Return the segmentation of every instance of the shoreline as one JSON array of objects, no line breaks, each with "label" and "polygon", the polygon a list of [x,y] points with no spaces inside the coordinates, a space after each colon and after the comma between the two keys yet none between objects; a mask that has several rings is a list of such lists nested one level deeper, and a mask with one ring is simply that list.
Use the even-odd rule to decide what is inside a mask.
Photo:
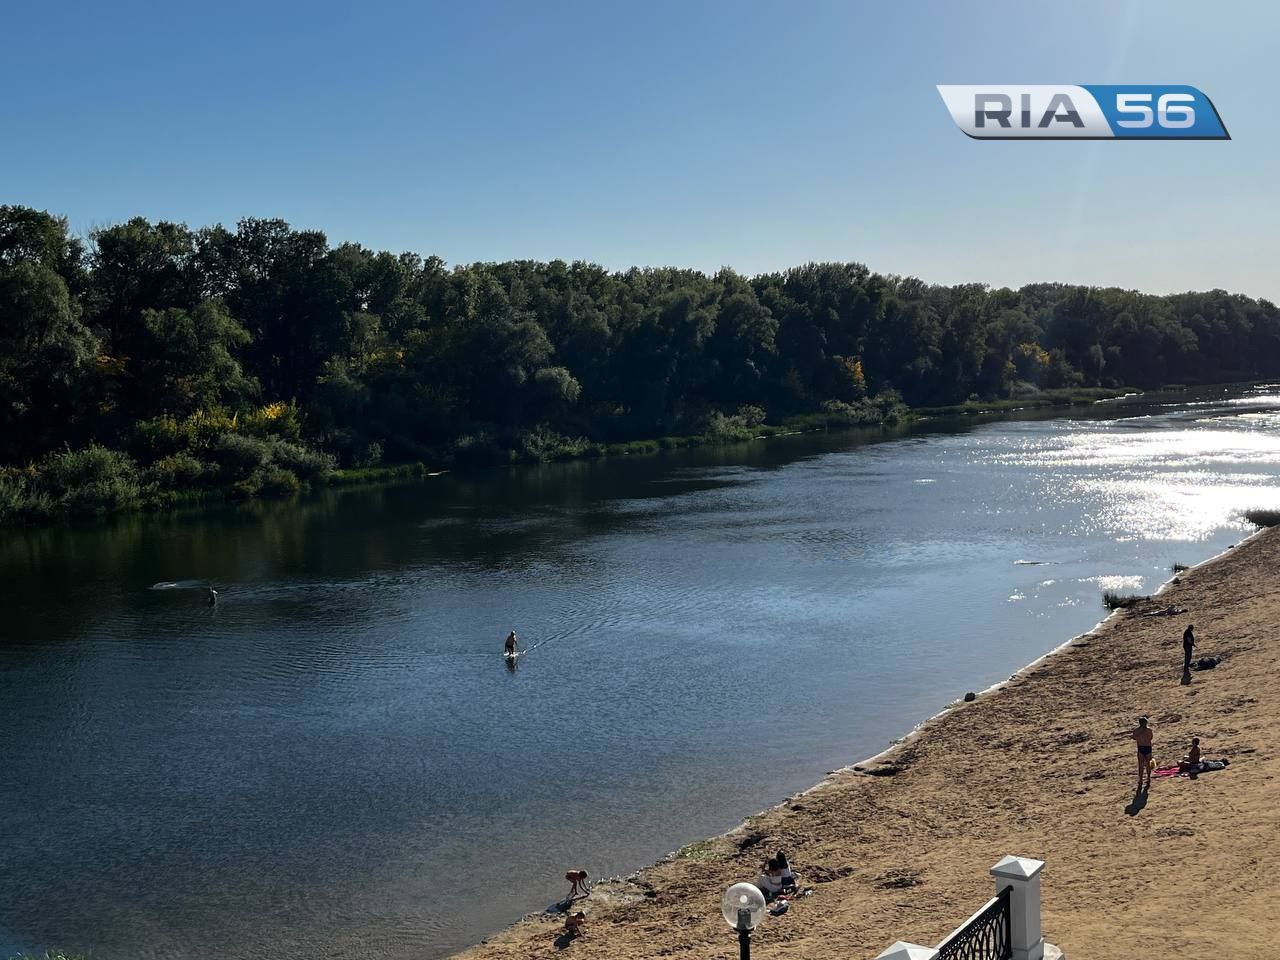
[{"label": "shoreline", "polygon": [[[830,776],[793,796],[798,796],[815,790],[836,775],[851,771],[859,771],[863,767],[878,762],[926,731],[928,726],[960,708],[967,702],[973,702],[996,693],[1018,678],[1064,652],[1081,639],[1095,634],[1114,619],[1122,618],[1128,611],[1124,608],[1116,608],[1101,619],[1089,630],[1071,637],[1024,665],[1008,678],[994,683],[975,693],[975,701],[954,701],[916,725],[906,734],[892,741],[888,747],[864,759],[837,769]],[[1231,555],[1235,549],[1264,534],[1268,528],[1259,528],[1228,548],[1173,575],[1148,596],[1153,600],[1175,581],[1193,573],[1200,568]],[[725,836],[738,830],[727,831]]]},{"label": "shoreline", "polygon": [[[647,456],[690,449],[747,444],[810,433],[834,433],[898,429],[936,420],[978,418],[1002,419],[1034,411],[1057,411],[1061,416],[1076,408],[1137,398],[1152,392],[1124,388],[1077,387],[1043,391],[1043,396],[986,401],[968,401],[950,406],[910,408],[898,401],[887,407],[870,397],[844,412],[814,412],[787,417],[778,423],[731,423],[721,431],[606,442],[565,438],[561,446],[537,456],[520,455],[513,449],[494,449],[473,463],[443,454],[436,462],[415,461],[374,466],[333,468],[326,477],[294,478],[292,486],[275,492],[263,487],[246,496],[237,494],[235,486],[227,483],[203,486],[147,487],[142,483],[147,469],[135,464],[137,487],[128,503],[100,502],[85,513],[64,509],[66,503],[50,501],[47,512],[12,508],[0,514],[0,529],[23,530],[105,523],[122,517],[176,515],[209,511],[225,506],[293,503],[328,490],[344,490],[414,483],[453,472],[477,471],[497,467],[515,468]],[[36,463],[0,465],[0,493],[6,484],[34,483]],[[1256,383],[1252,381],[1229,385],[1244,390]],[[112,454],[128,455],[112,448]]]},{"label": "shoreline", "polygon": [[[1143,924],[1168,942],[1187,941],[1173,956],[1208,959],[1220,955],[1224,925],[1261,944],[1280,935],[1280,921],[1263,921],[1280,880],[1259,883],[1251,893],[1259,902],[1253,912],[1228,895],[1209,923],[1204,905],[1225,893],[1210,877],[1171,878],[1166,862],[1159,884],[1177,888],[1169,915],[1157,918],[1123,891],[1132,863],[1117,878],[1117,890],[1081,897],[1079,889],[1107,875],[1096,869],[1103,852],[1091,848],[1110,831],[1142,828],[1157,818],[1142,809],[1128,814],[1133,798],[1126,732],[1138,712],[1153,716],[1161,762],[1184,748],[1176,728],[1190,725],[1203,736],[1214,732],[1210,720],[1142,704],[1141,697],[1117,719],[1092,717],[1108,731],[1049,729],[1065,734],[1038,753],[1030,742],[991,736],[1011,732],[1006,714],[1039,713],[1030,729],[1038,735],[1073,707],[1077,727],[1089,722],[1067,680],[1089,683],[1104,701],[1116,701],[1121,672],[1155,668],[1161,661],[1132,663],[1152,639],[1169,648],[1150,695],[1205,705],[1229,694],[1241,703],[1217,708],[1228,715],[1260,700],[1239,695],[1235,666],[1246,650],[1230,649],[1232,636],[1206,640],[1205,627],[1231,617],[1237,641],[1255,640],[1258,622],[1280,631],[1280,533],[1264,528],[1169,579],[1133,608],[1113,610],[1086,633],[1072,636],[968,701],[953,701],[874,755],[832,771],[821,781],[744,820],[726,833],[687,845],[625,878],[599,883],[585,904],[590,933],[568,948],[591,958],[721,957],[732,939],[719,916],[719,893],[732,881],[754,879],[761,861],[782,845],[813,896],[795,901],[786,915],[766,918],[755,939],[787,945],[788,955],[846,960],[871,958],[895,940],[936,943],[991,895],[987,868],[1007,852],[1046,860],[1044,933],[1070,956],[1123,958],[1144,949]],[[454,956],[462,960],[557,957],[558,917],[535,913]],[[1203,649],[1228,655],[1221,669],[1194,674],[1191,686],[1178,684],[1181,628],[1193,616]],[[1152,807],[1167,793],[1180,801],[1225,789],[1238,796],[1238,765],[1213,776],[1155,784]],[[1110,803],[1086,818],[1085,842],[1049,826],[1105,789],[1115,794]],[[1225,583],[1263,588],[1246,595],[1248,609],[1216,610],[1204,601]],[[1050,805],[1035,797],[1044,765],[1079,762],[1075,777],[1064,768]],[[1206,757],[1224,753],[1254,765],[1277,751],[1242,744],[1234,755],[1221,742],[1205,741]],[[1280,855],[1280,812],[1270,811],[1269,797],[1258,798],[1269,811],[1249,824],[1269,834],[1266,846]],[[1266,733],[1268,744],[1280,747],[1280,678],[1267,676],[1276,693]],[[1176,820],[1153,829],[1158,841],[1197,836]],[[1195,842],[1194,874],[1216,861]],[[1010,786],[1020,772],[1036,786],[1021,798]],[[1246,651],[1264,669],[1272,660],[1256,641]],[[1028,805],[1041,808],[1037,817],[1001,815]],[[1187,608],[1182,618],[1154,614],[1170,604]],[[952,766],[942,773],[926,762],[933,753]],[[1188,900],[1198,905],[1194,924],[1186,915]],[[956,854],[955,848],[986,851],[986,856]],[[1028,730],[1026,717],[1013,723],[1013,732]],[[1009,774],[992,777],[1003,762]]]}]

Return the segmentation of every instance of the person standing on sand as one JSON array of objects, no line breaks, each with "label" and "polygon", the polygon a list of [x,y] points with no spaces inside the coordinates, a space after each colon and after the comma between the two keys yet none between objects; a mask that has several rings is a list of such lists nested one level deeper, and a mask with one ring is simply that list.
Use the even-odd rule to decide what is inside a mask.
[{"label": "person standing on sand", "polygon": [[1183,634],[1184,666],[1184,672],[1189,671],[1191,666],[1192,650],[1195,645],[1194,630],[1194,625],[1189,624]]},{"label": "person standing on sand", "polygon": [[1130,735],[1137,745],[1138,763],[1138,791],[1142,791],[1145,776],[1146,788],[1150,788],[1153,731],[1149,725],[1148,718],[1144,716],[1139,718],[1137,727]]}]

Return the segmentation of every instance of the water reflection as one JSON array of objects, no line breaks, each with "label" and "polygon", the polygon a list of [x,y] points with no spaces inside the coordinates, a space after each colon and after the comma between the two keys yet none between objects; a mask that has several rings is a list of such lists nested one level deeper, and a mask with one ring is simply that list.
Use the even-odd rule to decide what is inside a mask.
[{"label": "water reflection", "polygon": [[[546,902],[566,863],[623,873],[816,780],[828,769],[871,752],[965,690],[985,686],[1099,619],[1102,589],[1149,591],[1174,562],[1196,562],[1242,536],[1241,508],[1280,506],[1280,397],[1273,391],[1185,403],[1097,406],[1086,419],[928,425],[885,435],[800,436],[741,448],[434,479],[405,487],[328,491],[299,503],[23,532],[0,539],[7,619],[0,645],[0,699],[15,706],[0,733],[0,927],[7,947],[92,949],[94,957],[238,957],[263,950],[332,956],[437,957]],[[499,660],[503,638],[515,626],[528,650],[517,668]],[[206,582],[221,591],[216,607],[202,602]],[[735,736],[750,749],[721,750]],[[440,890],[441,863],[454,881]]]}]

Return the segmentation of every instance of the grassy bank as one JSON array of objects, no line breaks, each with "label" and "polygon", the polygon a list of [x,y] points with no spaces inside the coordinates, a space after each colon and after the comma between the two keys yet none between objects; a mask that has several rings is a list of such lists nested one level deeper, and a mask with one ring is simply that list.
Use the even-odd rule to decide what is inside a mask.
[{"label": "grassy bank", "polygon": [[700,433],[606,443],[559,434],[545,427],[502,433],[483,431],[461,437],[449,446],[427,450],[424,461],[388,465],[371,462],[339,469],[333,457],[306,444],[297,408],[275,403],[247,417],[216,410],[182,419],[163,417],[141,423],[125,451],[94,444],[81,449],[59,451],[21,467],[0,467],[0,525],[43,523],[59,519],[102,517],[131,511],[164,509],[204,502],[287,499],[316,487],[414,481],[451,469],[655,454],[661,451],[754,440],[807,430],[839,429],[899,422],[908,412],[895,393],[852,403],[826,402],[820,411],[775,425],[765,423],[763,409],[745,406],[730,414],[710,412]]},{"label": "grassy bank", "polygon": [[562,435],[544,427],[501,434],[485,431],[463,436],[447,447],[425,450],[425,460],[393,464],[371,462],[339,468],[333,456],[315,449],[304,440],[300,415],[295,407],[276,403],[244,417],[217,410],[179,420],[165,416],[140,423],[126,451],[97,446],[56,452],[22,467],[0,467],[0,525],[43,523],[60,519],[102,517],[135,510],[160,510],[208,502],[286,499],[320,486],[348,486],[415,481],[452,469],[653,455],[665,451],[759,440],[797,433],[880,426],[933,417],[1007,413],[1019,410],[1083,405],[1124,395],[1124,390],[1074,389],[1050,391],[1005,400],[971,401],[955,406],[910,409],[892,392],[852,403],[826,400],[818,411],[767,424],[763,408],[745,406],[732,413],[713,411],[703,418],[701,432],[609,442]]},{"label": "grassy bank", "polygon": [[923,417],[963,416],[1010,413],[1024,410],[1091,405],[1102,400],[1108,400],[1136,394],[1136,390],[1121,387],[1112,389],[1104,388],[1075,388],[1038,391],[1008,398],[983,400],[972,399],[960,404],[944,406],[912,408],[911,415]]}]

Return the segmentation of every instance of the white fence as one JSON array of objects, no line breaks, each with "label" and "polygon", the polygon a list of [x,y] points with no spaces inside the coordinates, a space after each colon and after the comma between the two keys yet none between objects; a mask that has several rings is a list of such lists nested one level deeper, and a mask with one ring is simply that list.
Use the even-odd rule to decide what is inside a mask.
[{"label": "white fence", "polygon": [[[1007,855],[989,870],[995,881],[996,896],[935,948],[899,941],[880,954],[875,960],[1046,960],[1046,945],[1042,935],[1040,874],[1044,861]],[[1054,956],[1061,956],[1056,949],[1050,948]]]}]

